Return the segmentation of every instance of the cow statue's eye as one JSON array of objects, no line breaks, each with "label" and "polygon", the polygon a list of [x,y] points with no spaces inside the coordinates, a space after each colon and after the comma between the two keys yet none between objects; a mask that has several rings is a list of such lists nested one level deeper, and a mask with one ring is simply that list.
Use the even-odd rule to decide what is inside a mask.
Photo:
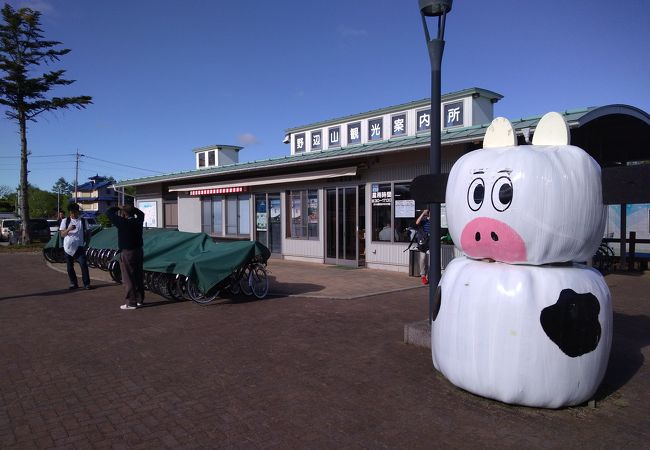
[{"label": "cow statue's eye", "polygon": [[504,176],[497,179],[492,188],[492,203],[494,208],[498,211],[505,211],[511,205],[513,196],[513,187],[510,178]]},{"label": "cow statue's eye", "polygon": [[475,178],[470,184],[467,195],[467,199],[469,207],[473,211],[477,211],[481,206],[483,202],[485,194],[485,184],[482,178]]}]

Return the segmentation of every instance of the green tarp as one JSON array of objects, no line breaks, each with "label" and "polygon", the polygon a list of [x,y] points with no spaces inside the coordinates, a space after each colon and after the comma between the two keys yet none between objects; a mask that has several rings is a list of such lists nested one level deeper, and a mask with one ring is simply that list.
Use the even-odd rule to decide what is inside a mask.
[{"label": "green tarp", "polygon": [[[270,252],[267,247],[256,241],[239,241],[214,243],[210,236],[204,233],[193,233],[173,231],[157,228],[143,230],[144,252],[144,269],[148,271],[181,274],[190,277],[203,292],[207,292],[242,265],[256,257],[260,258],[264,263],[269,258]],[[92,236],[89,247],[103,249],[117,249],[117,231],[115,227],[104,229]],[[57,233],[45,247],[60,247],[61,243]]]}]

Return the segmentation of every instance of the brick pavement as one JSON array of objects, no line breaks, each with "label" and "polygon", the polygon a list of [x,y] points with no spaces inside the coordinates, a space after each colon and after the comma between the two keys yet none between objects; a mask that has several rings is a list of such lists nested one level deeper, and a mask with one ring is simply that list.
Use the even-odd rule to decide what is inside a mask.
[{"label": "brick pavement", "polygon": [[[120,311],[122,288],[107,282],[95,282],[96,290],[68,292],[66,275],[48,268],[38,254],[0,255],[0,448],[333,448],[532,447],[648,448],[650,441],[650,372],[647,361],[650,338],[650,276],[608,275],[615,305],[613,354],[596,410],[585,406],[555,411],[511,406],[473,396],[452,386],[432,368],[429,351],[402,343],[403,325],[426,316],[427,289],[411,289],[368,297],[340,299],[279,296],[262,301],[235,303],[224,301],[204,308],[190,302],[170,303],[151,295],[152,306],[135,311]],[[340,273],[321,267],[310,283],[323,285],[336,284]],[[362,284],[368,273],[350,270],[362,278],[356,282]]]}]

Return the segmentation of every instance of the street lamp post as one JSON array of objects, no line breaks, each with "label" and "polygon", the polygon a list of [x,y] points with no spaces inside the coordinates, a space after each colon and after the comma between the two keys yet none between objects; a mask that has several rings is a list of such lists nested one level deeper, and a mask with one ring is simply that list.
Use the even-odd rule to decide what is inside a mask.
[{"label": "street lamp post", "polygon": [[[441,164],[441,66],[444,47],[444,34],[446,14],[451,10],[453,0],[419,0],[419,4],[431,67],[431,104],[430,127],[431,132],[430,143],[430,172],[433,176],[440,174]],[[429,285],[429,322],[431,322],[436,291],[440,280],[441,270],[440,217],[440,203],[433,203],[429,206],[430,216],[430,231],[431,235],[430,242]],[[437,34],[432,40],[428,27],[427,18],[437,18]]]}]

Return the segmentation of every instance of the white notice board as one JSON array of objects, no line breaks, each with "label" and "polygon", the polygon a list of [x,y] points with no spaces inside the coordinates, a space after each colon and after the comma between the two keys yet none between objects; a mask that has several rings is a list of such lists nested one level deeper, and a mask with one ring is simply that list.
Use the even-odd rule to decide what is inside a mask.
[{"label": "white notice board", "polygon": [[157,226],[157,201],[138,201],[138,208],[143,212],[145,217],[144,222],[144,227],[152,228]]}]

